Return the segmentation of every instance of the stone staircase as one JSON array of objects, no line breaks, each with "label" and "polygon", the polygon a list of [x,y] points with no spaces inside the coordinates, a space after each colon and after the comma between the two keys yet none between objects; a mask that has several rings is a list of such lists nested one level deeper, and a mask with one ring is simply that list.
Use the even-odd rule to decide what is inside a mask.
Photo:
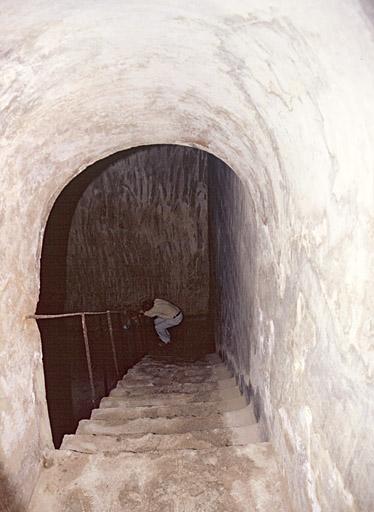
[{"label": "stone staircase", "polygon": [[30,506],[30,512],[191,512],[248,512],[289,512],[284,485],[276,465],[270,443],[263,442],[251,406],[246,404],[233,379],[217,355],[213,354],[202,360],[191,362],[146,357],[126,374],[109,396],[101,400],[100,408],[92,411],[91,419],[81,421],[75,435],[65,436],[61,449],[54,452],[43,470]]}]

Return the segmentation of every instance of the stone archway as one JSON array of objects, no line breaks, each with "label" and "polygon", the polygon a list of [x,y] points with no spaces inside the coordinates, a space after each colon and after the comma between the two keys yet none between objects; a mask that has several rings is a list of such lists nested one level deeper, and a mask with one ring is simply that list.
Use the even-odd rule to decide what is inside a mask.
[{"label": "stone archway", "polygon": [[[208,215],[208,163],[210,155],[194,148],[175,145],[151,145],[120,152],[93,164],[68,183],[58,197],[49,216],[43,240],[41,263],[41,282],[37,315],[51,315],[112,310],[116,312],[113,317],[115,337],[116,363],[122,374],[138,360],[145,348],[134,346],[147,343],[147,350],[154,350],[153,329],[143,326],[141,335],[133,330],[125,335],[122,326],[126,312],[140,305],[144,297],[162,296],[178,304],[184,314],[184,321],[179,330],[179,357],[203,354],[215,351],[210,319]],[[92,409],[89,380],[80,316],[68,317],[40,319],[37,323],[42,335],[43,360],[49,415],[55,447],[59,447],[64,435],[75,433],[79,420],[90,417]],[[110,391],[118,379],[113,365],[106,317],[92,315],[86,318],[94,385],[94,401],[98,401]]]}]

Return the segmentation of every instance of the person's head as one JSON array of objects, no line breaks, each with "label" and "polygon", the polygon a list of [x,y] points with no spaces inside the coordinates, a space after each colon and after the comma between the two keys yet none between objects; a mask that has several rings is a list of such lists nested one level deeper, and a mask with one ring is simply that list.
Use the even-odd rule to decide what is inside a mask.
[{"label": "person's head", "polygon": [[141,306],[143,311],[147,311],[153,307],[153,305],[154,301],[151,299],[146,299],[146,300],[142,302]]}]

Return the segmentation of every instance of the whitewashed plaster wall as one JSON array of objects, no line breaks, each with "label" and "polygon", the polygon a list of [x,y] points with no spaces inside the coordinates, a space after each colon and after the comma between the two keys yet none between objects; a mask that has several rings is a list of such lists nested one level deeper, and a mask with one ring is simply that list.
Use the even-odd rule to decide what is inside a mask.
[{"label": "whitewashed plaster wall", "polygon": [[[40,256],[43,232],[50,208],[64,185],[87,165],[116,151],[143,144],[178,143],[206,149],[227,162],[238,175],[253,203],[256,249],[268,284],[259,282],[260,274],[248,283],[254,290],[261,365],[250,374],[264,403],[263,419],[289,482],[296,511],[369,511],[370,499],[366,476],[370,426],[374,422],[371,391],[373,383],[373,240],[374,36],[369,7],[356,0],[190,0],[94,0],[2,0],[0,18],[1,225],[0,310],[1,375],[0,379],[2,491],[7,508],[27,503],[45,450],[51,447],[42,369],[40,338],[35,324],[24,317],[34,311],[38,298]],[[354,446],[361,446],[352,472],[361,471],[358,481],[341,472],[341,467],[349,468]],[[308,356],[317,352],[323,374],[309,372]],[[233,361],[240,373],[246,362]],[[271,396],[269,378],[278,389]],[[282,319],[282,310],[292,316]]]}]

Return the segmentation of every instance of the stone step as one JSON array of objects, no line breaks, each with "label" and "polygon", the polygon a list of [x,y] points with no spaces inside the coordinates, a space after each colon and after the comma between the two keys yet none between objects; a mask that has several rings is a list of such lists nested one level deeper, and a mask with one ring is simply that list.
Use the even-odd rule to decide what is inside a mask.
[{"label": "stone step", "polygon": [[[216,406],[208,406],[203,403],[196,407],[192,407],[186,408],[185,406],[163,407],[146,407],[132,408],[120,407],[108,408],[94,409],[91,414],[91,419],[100,419],[104,420],[116,418],[124,420],[129,420],[141,418],[147,418],[151,419],[160,418],[173,418],[189,416],[196,417],[214,416],[215,415],[219,416],[228,411],[217,410]],[[232,411],[241,409],[230,409]]]},{"label": "stone step", "polygon": [[118,382],[117,387],[109,394],[112,396],[117,396],[121,394],[125,396],[145,396],[159,394],[177,393],[192,394],[197,393],[218,391],[226,389],[235,388],[236,384],[235,379],[228,379],[224,381],[201,383],[180,383],[174,382],[167,385],[160,385],[160,386],[149,384],[151,385],[128,385],[122,381]]},{"label": "stone step", "polygon": [[179,358],[174,355],[158,354],[149,355],[145,355],[142,359],[142,361],[161,362],[170,362],[175,363],[198,364],[202,363],[206,364],[207,363],[212,363],[223,362],[219,355],[215,352],[207,354],[197,359],[191,359]]},{"label": "stone step", "polygon": [[130,393],[120,387],[112,390],[109,396],[116,398],[120,397],[124,400],[127,400],[129,405],[143,406],[152,405],[165,405],[178,404],[193,402],[207,402],[233,399],[241,396],[238,387],[233,387],[210,391],[204,391],[193,393],[186,393],[175,391],[174,392],[154,393],[146,392],[142,395],[135,393]]},{"label": "stone step", "polygon": [[213,381],[213,382],[226,379],[230,379],[232,376],[228,370],[224,368],[212,371],[194,371],[196,372],[189,371],[173,370],[165,368],[159,368],[155,370],[149,370],[138,368],[134,368],[129,370],[122,380],[138,380],[149,379],[153,381],[155,379],[172,379],[181,382],[194,382]]},{"label": "stone step", "polygon": [[113,452],[117,453],[126,451],[140,453],[151,451],[158,451],[188,449],[201,450],[216,447],[245,445],[251,443],[258,443],[262,441],[258,423],[243,427],[236,427],[197,431],[179,434],[132,434],[118,436],[96,435],[87,434],[65,435],[60,449],[67,450],[71,450],[86,453]]},{"label": "stone step", "polygon": [[100,419],[80,420],[76,434],[99,434],[110,435],[133,434],[145,433],[166,434],[173,434],[221,428],[237,427],[249,425],[256,423],[256,420],[251,405],[240,410],[223,413],[220,415],[216,414],[204,417],[197,417],[189,416],[173,418],[141,418],[133,419],[119,418],[118,416],[108,417],[104,420]]},{"label": "stone step", "polygon": [[209,353],[211,354],[207,354],[204,359],[209,362],[218,362],[222,363],[222,359],[220,357],[217,353]]},{"label": "stone step", "polygon": [[181,382],[169,379],[158,379],[158,381],[154,381],[149,378],[141,380],[133,380],[124,378],[117,383],[117,389],[122,388],[120,389],[128,390],[132,393],[136,392],[142,395],[144,391],[152,391],[152,393],[164,393],[170,391],[197,392],[204,391],[208,391],[227,388],[236,386],[236,380],[233,378],[216,381],[202,382]]},{"label": "stone step", "polygon": [[160,360],[150,359],[144,356],[134,367],[141,368],[147,368],[145,369],[154,368],[169,368],[175,370],[190,370],[194,371],[203,370],[217,370],[221,368],[226,368],[225,364],[221,361],[211,362],[199,361],[188,363],[178,363],[172,362],[165,360]]},{"label": "stone step", "polygon": [[136,366],[153,367],[168,367],[176,369],[214,369],[222,367],[225,367],[225,365],[222,361],[210,362],[205,361],[185,362],[179,362],[167,360],[161,360],[149,359],[145,357],[136,364]]},{"label": "stone step", "polygon": [[195,512],[242,512],[246,511],[267,512],[289,512],[291,508],[287,500],[284,483],[277,468],[271,446],[267,443],[202,450],[171,450],[133,454],[129,453],[111,453],[85,454],[62,450],[52,452],[48,467],[43,468],[29,507],[29,512],[76,512],[80,511],[99,512],[164,512],[171,511]]},{"label": "stone step", "polygon": [[117,414],[128,419],[134,419],[144,417],[152,418],[163,417],[194,416],[203,416],[223,413],[238,410],[248,406],[243,396],[239,398],[223,402],[204,402],[200,403],[196,402],[184,404],[165,406],[127,407],[120,401],[110,401],[113,399],[103,399],[99,409],[93,409],[91,416],[92,419],[105,419],[108,410],[113,415]]},{"label": "stone step", "polygon": [[184,365],[166,364],[156,363],[158,364],[143,362],[141,361],[134,366],[133,369],[151,372],[154,371],[167,370],[173,372],[201,373],[218,372],[228,369],[223,363],[212,365]]},{"label": "stone step", "polygon": [[152,369],[157,370],[161,368],[166,368],[172,371],[200,372],[209,371],[219,371],[226,368],[226,365],[222,362],[212,364],[208,363],[189,363],[183,364],[167,361],[156,361],[143,358],[131,369],[136,368]]}]

